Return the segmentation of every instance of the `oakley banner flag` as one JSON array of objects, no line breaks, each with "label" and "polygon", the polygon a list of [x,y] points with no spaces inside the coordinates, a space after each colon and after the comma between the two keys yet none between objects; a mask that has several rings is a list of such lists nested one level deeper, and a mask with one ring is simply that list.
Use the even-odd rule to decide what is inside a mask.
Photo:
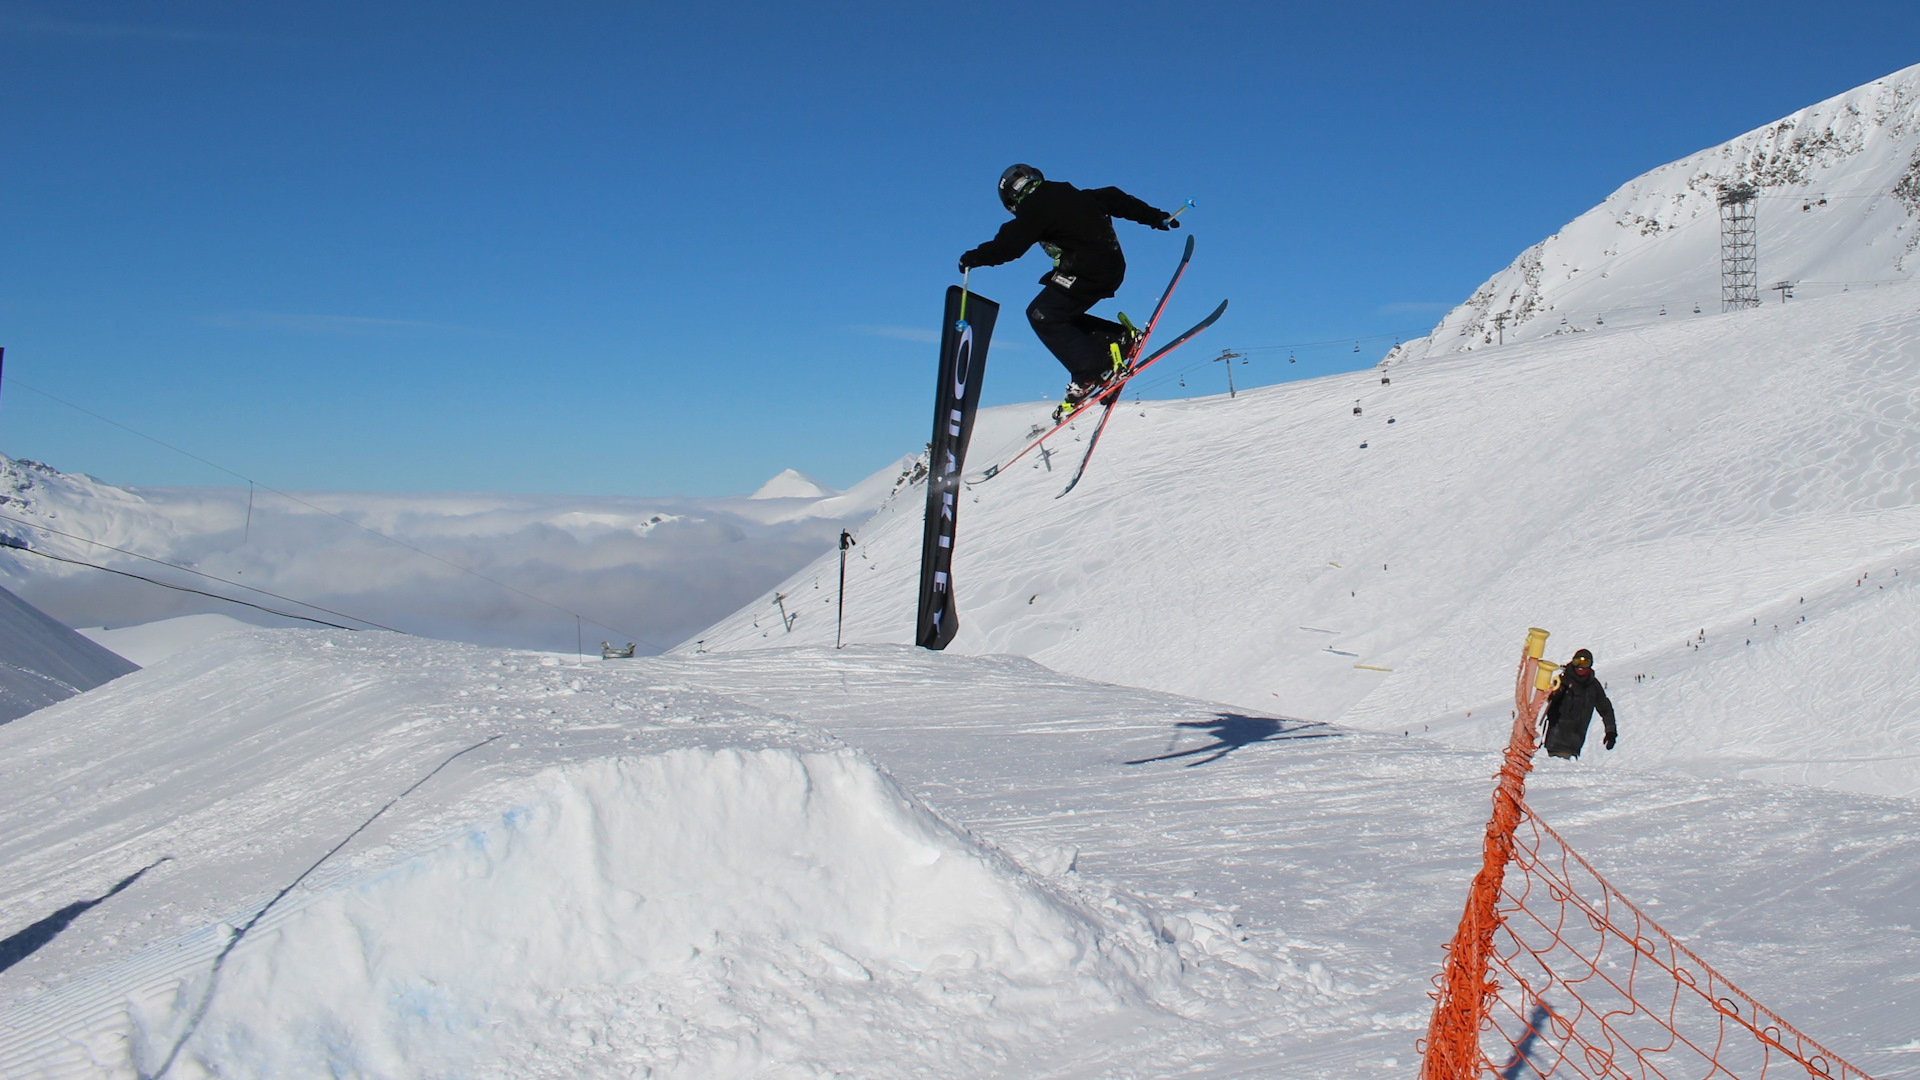
[{"label": "oakley banner flag", "polygon": [[998,304],[952,285],[947,292],[932,437],[929,444],[929,473],[919,597],[916,645],[937,651],[945,648],[956,634],[959,624],[950,576],[961,475],[979,400],[990,338],[998,312]]}]

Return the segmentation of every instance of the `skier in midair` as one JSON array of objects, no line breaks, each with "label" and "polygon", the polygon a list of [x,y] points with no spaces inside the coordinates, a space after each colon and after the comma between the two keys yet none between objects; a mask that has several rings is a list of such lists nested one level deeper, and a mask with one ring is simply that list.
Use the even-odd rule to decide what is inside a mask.
[{"label": "skier in midair", "polygon": [[1604,747],[1610,751],[1616,745],[1617,733],[1614,709],[1593,669],[1593,655],[1585,648],[1576,651],[1563,672],[1561,683],[1550,697],[1545,713],[1546,733],[1545,748],[1550,756],[1566,759],[1578,758],[1583,748],[1593,713],[1598,710],[1604,725]]},{"label": "skier in midair", "polygon": [[1036,334],[1072,377],[1056,419],[1098,395],[1101,387],[1121,371],[1137,333],[1133,327],[1087,314],[1095,303],[1115,295],[1125,276],[1125,260],[1111,220],[1116,216],[1164,231],[1179,227],[1178,219],[1114,187],[1082,190],[1062,181],[1049,181],[1032,165],[1016,164],[1003,171],[998,188],[1001,201],[1014,218],[1001,227],[994,238],[964,253],[958,261],[961,271],[1015,261],[1038,241],[1055,261],[1040,280],[1044,287],[1025,312]]}]

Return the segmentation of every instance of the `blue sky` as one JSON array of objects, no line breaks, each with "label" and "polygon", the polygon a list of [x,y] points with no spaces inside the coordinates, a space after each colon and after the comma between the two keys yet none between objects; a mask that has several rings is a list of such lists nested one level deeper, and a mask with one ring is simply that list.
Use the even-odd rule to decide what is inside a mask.
[{"label": "blue sky", "polygon": [[[35,387],[278,487],[710,495],[745,491],[789,465],[842,487],[925,441],[941,298],[957,257],[1004,221],[992,186],[1016,159],[1083,186],[1115,184],[1164,207],[1193,197],[1198,255],[1168,321],[1182,324],[1229,296],[1234,306],[1190,360],[1230,347],[1339,342],[1255,356],[1236,376],[1260,383],[1371,365],[1398,334],[1416,335],[1514,256],[1639,173],[1919,60],[1920,4],[1632,4],[985,4],[0,3],[0,122],[8,151],[0,173],[0,344],[7,348],[0,451],[130,484],[231,484],[229,477],[48,400]],[[1019,317],[1045,261],[1038,253],[973,279],[1007,310],[989,362],[988,402],[1056,395],[1065,378]],[[1118,306],[1147,310],[1182,241],[1122,223],[1132,274]],[[1213,365],[1170,392],[1220,390]]]}]

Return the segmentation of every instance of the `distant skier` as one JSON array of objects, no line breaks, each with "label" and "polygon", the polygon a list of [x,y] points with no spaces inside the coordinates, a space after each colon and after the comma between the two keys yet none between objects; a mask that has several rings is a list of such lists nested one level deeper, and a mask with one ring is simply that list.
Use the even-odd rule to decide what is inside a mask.
[{"label": "distant skier", "polygon": [[1587,649],[1576,650],[1564,671],[1560,685],[1551,695],[1545,717],[1546,726],[1545,747],[1550,756],[1567,759],[1578,758],[1583,748],[1593,713],[1598,710],[1604,723],[1604,747],[1610,751],[1618,741],[1614,709],[1592,667],[1593,657]]},{"label": "distant skier", "polygon": [[1036,334],[1072,376],[1059,416],[1098,394],[1100,387],[1117,373],[1137,333],[1132,327],[1086,314],[1094,304],[1116,294],[1125,276],[1125,260],[1111,220],[1115,215],[1162,231],[1179,227],[1178,219],[1114,187],[1082,190],[1062,181],[1046,181],[1039,168],[1017,163],[1003,172],[998,185],[1000,200],[1015,218],[1001,227],[994,238],[960,256],[959,269],[999,265],[1017,260],[1038,241],[1054,260],[1054,266],[1040,279],[1045,287],[1025,312]]}]

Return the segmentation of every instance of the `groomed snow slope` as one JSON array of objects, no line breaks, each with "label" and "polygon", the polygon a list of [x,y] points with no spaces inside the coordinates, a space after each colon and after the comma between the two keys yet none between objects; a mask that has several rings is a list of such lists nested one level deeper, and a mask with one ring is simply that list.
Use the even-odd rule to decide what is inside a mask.
[{"label": "groomed snow slope", "polygon": [[[569,671],[553,660],[389,637],[264,631],[223,637],[40,722],[5,729],[0,892],[10,933],[79,899],[106,899],[0,977],[0,1076],[153,1074],[186,1039],[172,1075],[763,1075],[769,1064],[845,1072],[875,1061],[900,1074],[935,1063],[945,1075],[977,1075],[1012,1060],[1046,1071],[1066,1037],[1125,1043],[1168,1026],[1152,995],[1176,990],[1177,955],[1136,911],[1101,912],[1029,875],[908,797],[865,756],[815,729],[671,684],[634,665]],[[423,782],[275,908],[209,977],[230,931],[422,776]],[[116,895],[107,890],[144,866],[148,871]]]},{"label": "groomed snow slope", "polygon": [[[1920,618],[1915,618],[1920,537],[1920,288],[1905,286],[1632,330],[1547,339],[1380,372],[1340,375],[1219,398],[1128,404],[1112,421],[1085,481],[1056,500],[1087,432],[1084,424],[1057,435],[1051,471],[1040,461],[964,491],[953,572],[962,626],[951,652],[1017,654],[1074,675],[1386,731],[1426,729],[1480,747],[1500,738],[1514,644],[1529,624],[1552,629],[1551,657],[1589,646],[1624,720],[1620,749],[1587,760],[1598,770],[1684,765],[1703,776],[1759,774],[1881,794],[1920,795]],[[863,531],[847,572],[846,640],[910,642],[924,488],[899,495]],[[680,648],[684,653],[834,643],[837,552],[779,587],[794,621],[784,630],[771,594]],[[993,460],[1045,410],[1038,405],[998,409],[980,422],[970,472]]]},{"label": "groomed snow slope", "polygon": [[[1492,758],[1414,738],[1345,731],[1063,677],[1020,659],[945,656],[886,646],[599,663],[371,635],[263,631],[226,636],[0,730],[0,927],[0,1076],[153,1076],[243,1077],[658,1076],[1342,1077],[1407,1070],[1427,1012],[1425,992],[1475,859]],[[1800,789],[1552,765],[1536,778],[1534,802],[1592,858],[1745,987],[1881,1077],[1912,1076],[1920,989],[1909,977],[1920,946],[1911,918],[1920,817],[1909,804]],[[19,927],[69,920],[22,958]],[[222,945],[295,881],[222,962]]]},{"label": "groomed snow slope", "polygon": [[[1914,65],[1636,178],[1490,278],[1427,335],[1394,348],[1384,366],[1547,336],[1585,333],[1608,326],[1645,325],[1721,310],[1719,190],[1728,185],[1754,186],[1758,285],[1764,291],[1782,280],[1796,282],[1795,295],[1802,299],[1913,281],[1920,241],[1920,65]],[[1780,293],[1764,292],[1765,304],[1783,302]]]}]

